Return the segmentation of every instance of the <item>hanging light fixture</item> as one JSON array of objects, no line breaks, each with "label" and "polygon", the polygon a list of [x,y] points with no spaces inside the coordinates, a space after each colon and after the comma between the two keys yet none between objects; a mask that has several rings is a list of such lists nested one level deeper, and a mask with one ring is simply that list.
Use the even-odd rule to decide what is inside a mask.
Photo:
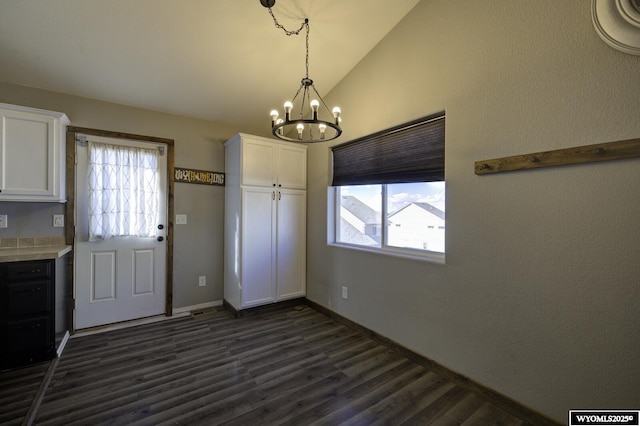
[{"label": "hanging light fixture", "polygon": [[[341,117],[341,110],[337,106],[330,110],[316,89],[313,80],[309,78],[309,20],[305,19],[300,28],[294,31],[287,30],[278,22],[271,9],[275,5],[275,0],[260,0],[261,4],[268,9],[276,27],[281,29],[288,35],[298,35],[304,28],[306,32],[306,74],[292,100],[284,102],[284,119],[280,117],[279,111],[271,110],[272,134],[281,139],[289,141],[309,143],[316,142],[323,142],[335,139],[341,135],[342,131],[340,127]],[[331,120],[322,120],[321,115],[334,118]]]}]

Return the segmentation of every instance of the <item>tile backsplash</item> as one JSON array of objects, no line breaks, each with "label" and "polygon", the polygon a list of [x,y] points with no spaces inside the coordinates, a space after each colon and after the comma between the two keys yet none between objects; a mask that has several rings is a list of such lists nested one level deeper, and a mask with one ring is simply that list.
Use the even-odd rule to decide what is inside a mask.
[{"label": "tile backsplash", "polygon": [[0,238],[0,248],[24,248],[37,247],[54,246],[65,245],[65,237],[11,237],[7,238]]}]

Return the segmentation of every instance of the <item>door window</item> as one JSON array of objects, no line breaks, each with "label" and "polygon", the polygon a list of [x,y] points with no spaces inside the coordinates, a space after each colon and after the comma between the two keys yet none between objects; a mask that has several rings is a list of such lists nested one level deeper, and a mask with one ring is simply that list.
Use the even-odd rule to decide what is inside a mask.
[{"label": "door window", "polygon": [[93,241],[121,236],[155,237],[156,232],[155,228],[158,222],[159,179],[157,150],[113,145],[92,141],[88,141],[89,159],[88,178],[89,240]]}]

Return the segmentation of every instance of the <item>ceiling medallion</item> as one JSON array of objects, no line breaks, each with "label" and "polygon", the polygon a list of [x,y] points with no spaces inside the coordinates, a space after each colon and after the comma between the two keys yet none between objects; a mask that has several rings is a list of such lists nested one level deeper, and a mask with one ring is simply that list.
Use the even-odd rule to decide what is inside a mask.
[{"label": "ceiling medallion", "polygon": [[636,55],[640,55],[640,0],[592,0],[592,20],[597,33],[603,40],[612,47],[623,52]]}]

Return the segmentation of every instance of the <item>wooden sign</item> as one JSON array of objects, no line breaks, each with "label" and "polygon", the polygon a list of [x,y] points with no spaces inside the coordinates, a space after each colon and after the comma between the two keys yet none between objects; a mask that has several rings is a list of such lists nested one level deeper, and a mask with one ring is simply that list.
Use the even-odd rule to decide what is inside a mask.
[{"label": "wooden sign", "polygon": [[174,181],[179,182],[199,184],[212,185],[224,186],[225,178],[225,174],[220,172],[205,171],[201,170],[179,168],[175,167],[174,170]]},{"label": "wooden sign", "polygon": [[620,141],[553,150],[528,154],[512,156],[480,161],[476,161],[474,167],[476,175],[480,175],[503,172],[573,164],[596,162],[640,157],[640,138]]}]

